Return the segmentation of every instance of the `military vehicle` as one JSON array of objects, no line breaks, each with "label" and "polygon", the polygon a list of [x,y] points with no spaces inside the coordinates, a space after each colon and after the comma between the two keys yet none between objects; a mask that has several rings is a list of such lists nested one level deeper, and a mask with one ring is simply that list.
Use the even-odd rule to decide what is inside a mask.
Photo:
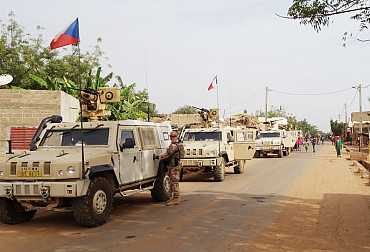
[{"label": "military vehicle", "polygon": [[212,174],[215,181],[220,182],[224,180],[226,167],[234,169],[234,173],[239,174],[243,173],[245,162],[253,157],[255,152],[255,144],[256,130],[239,127],[227,127],[212,125],[212,119],[219,117],[219,110],[215,109],[207,110],[202,108],[200,114],[204,121],[203,127],[191,128],[187,128],[183,129],[180,135],[180,139],[183,143],[185,151],[185,156],[182,160],[182,176],[194,172],[202,174]]},{"label": "military vehicle", "polygon": [[157,201],[165,201],[171,197],[169,178],[160,162],[153,159],[153,154],[161,155],[170,144],[169,134],[171,130],[170,123],[154,123],[131,120],[123,121],[97,121],[109,115],[109,111],[105,110],[105,103],[119,101],[119,89],[111,88],[101,88],[97,91],[86,90],[82,92],[83,102],[83,116],[91,120],[87,122],[82,123],[63,123],[61,116],[54,116],[44,119],[41,123],[31,142],[31,151],[25,151],[19,154],[0,155],[0,218],[3,223],[14,224],[32,219],[38,208],[57,211],[72,211],[76,222],[82,226],[98,226],[105,223],[111,212],[114,194],[120,193],[123,197],[151,189],[151,197]]},{"label": "military vehicle", "polygon": [[270,130],[266,131],[262,131],[257,135],[256,146],[256,152],[255,156],[260,158],[261,154],[266,157],[269,153],[273,154],[277,154],[278,158],[281,158],[284,154],[284,156],[289,155],[290,152],[295,143],[295,139],[294,135],[289,134],[288,137],[285,130]]}]

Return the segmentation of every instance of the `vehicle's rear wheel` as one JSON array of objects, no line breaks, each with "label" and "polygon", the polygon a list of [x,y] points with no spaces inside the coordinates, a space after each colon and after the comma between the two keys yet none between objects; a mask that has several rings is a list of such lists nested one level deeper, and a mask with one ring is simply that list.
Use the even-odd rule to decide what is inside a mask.
[{"label": "vehicle's rear wheel", "polygon": [[154,200],[160,202],[166,201],[170,199],[172,195],[172,193],[170,183],[170,177],[166,174],[168,173],[162,173],[156,181],[154,185],[154,187],[151,191],[151,195]]},{"label": "vehicle's rear wheel", "polygon": [[214,172],[214,179],[216,182],[220,182],[224,181],[225,177],[225,160],[226,159],[222,158],[221,164],[215,167]]},{"label": "vehicle's rear wheel", "polygon": [[16,224],[24,222],[29,220],[33,218],[37,210],[34,210],[26,211],[23,207],[17,200],[13,200],[6,198],[0,198],[0,216],[1,222],[5,223],[6,224]]},{"label": "vehicle's rear wheel", "polygon": [[245,162],[244,160],[240,160],[239,162],[238,160],[238,165],[234,167],[234,173],[237,174],[242,174],[244,171],[244,162]]},{"label": "vehicle's rear wheel", "polygon": [[73,203],[73,215],[77,223],[82,226],[90,227],[94,227],[99,226],[105,223],[109,216],[112,209],[113,201],[113,191],[109,181],[102,177],[96,177],[91,181],[86,195],[75,199]]}]

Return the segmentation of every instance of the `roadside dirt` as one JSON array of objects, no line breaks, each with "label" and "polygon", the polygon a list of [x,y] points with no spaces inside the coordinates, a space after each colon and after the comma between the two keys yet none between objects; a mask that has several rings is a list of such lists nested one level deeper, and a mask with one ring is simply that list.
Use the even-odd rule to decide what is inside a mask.
[{"label": "roadside dirt", "polygon": [[353,161],[346,160],[346,154],[341,158],[336,157],[335,149],[327,142],[317,154],[307,153],[308,157],[316,159],[312,165],[300,178],[281,212],[247,245],[251,250],[278,251],[370,251],[370,187],[368,178],[363,178],[354,172],[358,168],[351,166]]}]

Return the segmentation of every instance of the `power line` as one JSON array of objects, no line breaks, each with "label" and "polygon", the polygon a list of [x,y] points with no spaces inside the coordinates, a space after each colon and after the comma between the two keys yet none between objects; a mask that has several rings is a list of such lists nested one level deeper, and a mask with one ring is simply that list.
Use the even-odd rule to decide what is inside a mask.
[{"label": "power line", "polygon": [[313,96],[318,95],[316,96],[322,95],[326,95],[338,93],[346,91],[352,89],[352,87],[350,88],[348,88],[336,91],[321,93],[293,93],[285,92],[269,89],[269,91],[270,91],[282,94],[291,95],[298,95],[309,96]]}]

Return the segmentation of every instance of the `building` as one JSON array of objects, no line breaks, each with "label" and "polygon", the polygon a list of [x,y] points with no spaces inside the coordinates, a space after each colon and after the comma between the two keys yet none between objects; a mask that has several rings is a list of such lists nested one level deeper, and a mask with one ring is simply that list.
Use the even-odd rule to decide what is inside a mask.
[{"label": "building", "polygon": [[350,132],[351,137],[353,145],[354,144],[358,144],[358,138],[360,131],[360,123],[362,118],[362,123],[363,143],[364,145],[368,145],[369,141],[370,118],[370,111],[365,111],[361,113],[359,112],[355,112],[351,113],[351,120],[348,124],[347,132]]},{"label": "building", "polygon": [[77,120],[79,113],[79,101],[75,98],[59,90],[26,90],[4,89],[0,89],[0,154],[8,153],[8,140],[12,140],[12,148],[15,153],[25,150],[29,150],[29,143],[41,121],[43,119],[52,115],[61,115],[64,122],[74,122]]}]

